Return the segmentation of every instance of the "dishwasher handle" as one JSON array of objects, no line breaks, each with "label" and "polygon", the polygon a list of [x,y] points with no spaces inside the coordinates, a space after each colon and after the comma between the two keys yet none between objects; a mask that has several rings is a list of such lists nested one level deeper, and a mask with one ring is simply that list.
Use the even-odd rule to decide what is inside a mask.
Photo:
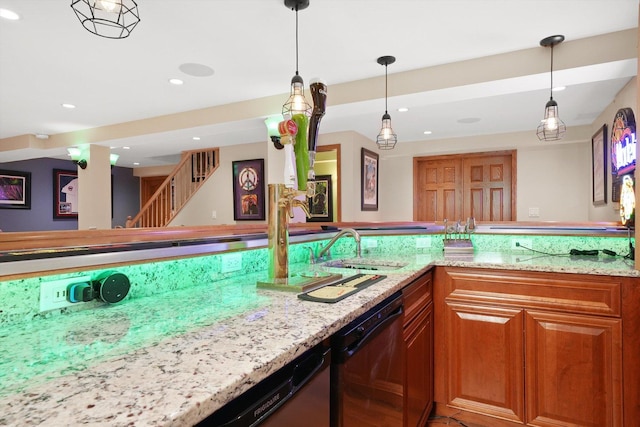
[{"label": "dishwasher handle", "polygon": [[353,356],[358,350],[364,346],[390,324],[403,314],[403,306],[401,305],[393,311],[382,321],[372,328],[363,336],[344,349],[341,353],[339,358],[343,361]]},{"label": "dishwasher handle", "polygon": [[294,393],[308,382],[322,369],[328,366],[329,362],[328,356],[330,351],[328,349],[323,352],[313,352],[296,364],[291,379],[292,388]]},{"label": "dishwasher handle", "polygon": [[251,427],[257,425],[270,414],[286,402],[292,395],[292,389],[291,378],[273,388],[265,395],[246,408],[241,412],[222,420],[216,420],[214,415],[212,421],[221,427]]}]

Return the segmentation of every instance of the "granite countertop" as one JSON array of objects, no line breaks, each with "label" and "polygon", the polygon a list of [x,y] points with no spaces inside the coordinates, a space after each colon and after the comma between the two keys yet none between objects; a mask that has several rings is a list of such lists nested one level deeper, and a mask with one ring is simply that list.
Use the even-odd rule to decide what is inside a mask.
[{"label": "granite countertop", "polygon": [[[615,258],[540,257],[507,253],[481,253],[447,258],[440,252],[428,252],[397,259],[409,264],[397,270],[378,270],[388,278],[335,304],[327,304],[300,300],[295,293],[257,289],[256,283],[265,274],[254,274],[208,283],[192,288],[145,298],[126,300],[122,303],[7,326],[0,335],[0,425],[30,426],[35,425],[181,426],[194,424],[306,350],[334,333],[353,319],[403,286],[433,265],[511,269],[639,277],[631,261]],[[347,276],[358,272],[340,271]]]}]

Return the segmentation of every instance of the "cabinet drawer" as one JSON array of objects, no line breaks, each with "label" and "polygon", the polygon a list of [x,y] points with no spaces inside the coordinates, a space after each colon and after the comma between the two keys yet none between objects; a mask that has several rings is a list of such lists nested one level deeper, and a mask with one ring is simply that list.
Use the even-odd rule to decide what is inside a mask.
[{"label": "cabinet drawer", "polygon": [[403,322],[406,327],[420,311],[433,301],[432,288],[432,272],[429,271],[403,288],[402,292],[404,301],[404,317]]},{"label": "cabinet drawer", "polygon": [[614,316],[621,316],[621,289],[624,278],[607,276],[550,273],[521,271],[446,268],[446,273],[444,294],[447,301],[462,301],[483,304],[512,306],[526,308],[540,308],[558,310],[567,312]]}]

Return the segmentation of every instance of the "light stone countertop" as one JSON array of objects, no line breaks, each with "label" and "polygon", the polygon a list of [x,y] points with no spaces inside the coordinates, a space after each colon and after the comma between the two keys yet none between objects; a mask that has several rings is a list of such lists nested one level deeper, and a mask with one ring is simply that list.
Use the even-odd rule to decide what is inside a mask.
[{"label": "light stone countertop", "polygon": [[[584,257],[542,257],[508,253],[478,253],[471,256],[446,257],[439,251],[395,258],[409,265],[398,270],[378,270],[387,278],[333,305],[299,300],[295,293],[257,289],[255,284],[264,274],[240,276],[154,297],[126,300],[122,303],[8,326],[0,332],[0,425],[17,426],[49,425],[68,426],[79,424],[113,426],[184,426],[196,423],[309,348],[331,335],[354,318],[402,287],[432,265],[491,268],[640,277],[631,260],[599,258],[595,260]],[[359,271],[342,271],[347,276]],[[386,255],[385,261],[394,260]]]}]

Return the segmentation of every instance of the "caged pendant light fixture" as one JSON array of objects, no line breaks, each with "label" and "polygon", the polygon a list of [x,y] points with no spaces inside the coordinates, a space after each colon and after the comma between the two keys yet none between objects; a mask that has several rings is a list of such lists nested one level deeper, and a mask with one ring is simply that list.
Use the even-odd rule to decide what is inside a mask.
[{"label": "caged pendant light fixture", "polygon": [[562,139],[566,131],[566,127],[558,115],[558,104],[553,98],[553,47],[565,40],[563,35],[554,35],[545,38],[540,41],[540,45],[544,47],[551,47],[551,66],[550,77],[551,81],[550,92],[550,98],[545,107],[544,117],[537,129],[537,135],[540,141],[553,141]]},{"label": "caged pendant light fixture", "polygon": [[389,64],[393,64],[395,62],[396,58],[392,56],[382,56],[377,59],[377,63],[385,66],[385,112],[382,118],[382,127],[377,137],[376,142],[379,150],[389,150],[394,148],[397,142],[397,136],[393,131],[391,124],[391,118],[388,113],[387,102],[387,90],[388,86],[387,79],[387,68]]},{"label": "caged pendant light fixture", "polygon": [[114,39],[122,39],[128,37],[135,27],[140,21],[138,7],[134,0],[72,0],[71,6],[83,26],[90,32],[102,37]]},{"label": "caged pendant light fixture", "polygon": [[283,116],[289,115],[292,116],[296,114],[304,114],[308,117],[310,117],[312,108],[304,96],[304,82],[298,71],[298,11],[306,9],[309,5],[309,0],[284,0],[285,6],[290,9],[295,10],[296,18],[295,43],[296,47],[296,69],[295,74],[291,80],[291,91],[290,96],[282,107],[282,112]]}]

